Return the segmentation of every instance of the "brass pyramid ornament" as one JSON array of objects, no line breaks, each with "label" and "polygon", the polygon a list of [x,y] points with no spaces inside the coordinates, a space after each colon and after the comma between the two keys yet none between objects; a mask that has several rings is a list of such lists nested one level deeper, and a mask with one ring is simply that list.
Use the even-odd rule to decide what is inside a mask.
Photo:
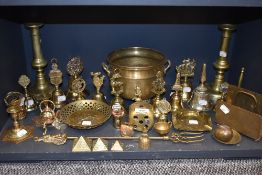
[{"label": "brass pyramid ornament", "polygon": [[26,108],[27,111],[29,112],[34,110],[38,107],[37,106],[33,98],[29,95],[28,90],[27,88],[30,83],[30,79],[25,75],[21,75],[19,78],[18,82],[20,86],[21,85],[24,89],[25,95],[24,104]]},{"label": "brass pyramid ornament", "polygon": [[93,141],[93,152],[95,152],[108,151],[108,141],[105,140],[101,138],[99,138]]},{"label": "brass pyramid ornament", "polygon": [[118,152],[124,151],[124,147],[123,149],[124,146],[123,143],[117,140],[113,143],[113,144],[111,148],[111,151],[117,151],[115,152],[120,151]]},{"label": "brass pyramid ornament", "polygon": [[187,58],[189,59],[184,59],[180,65],[176,67],[177,73],[180,73],[181,79],[181,84],[183,88],[182,95],[182,100],[183,102],[187,102],[189,101],[192,94],[192,84],[191,80],[194,75],[195,67],[196,63],[197,62],[193,59]]},{"label": "brass pyramid ornament", "polygon": [[82,77],[80,75],[83,70],[83,63],[80,58],[81,57],[72,57],[67,64],[67,72],[69,73],[70,77],[68,84],[67,98],[68,103],[69,102],[76,101],[79,97],[80,96],[84,98],[85,98],[86,94],[85,95],[84,91],[79,94],[73,91],[73,81],[77,79]]},{"label": "brass pyramid ornament", "polygon": [[36,74],[35,84],[30,89],[30,93],[34,99],[38,102],[39,102],[46,99],[50,99],[54,88],[53,87],[46,78],[44,70],[47,65],[47,62],[44,57],[42,53],[40,42],[40,29],[43,25],[44,24],[36,23],[29,23],[25,26],[31,30],[32,41],[33,51],[33,55],[32,66],[34,70],[35,68]]},{"label": "brass pyramid ornament", "polygon": [[72,152],[91,152],[92,150],[92,140],[88,138],[84,138],[83,136],[78,137],[80,138],[74,139],[73,143]]},{"label": "brass pyramid ornament", "polygon": [[171,104],[172,112],[176,112],[180,110],[181,108],[182,110],[182,107],[181,102],[182,104],[181,93],[183,88],[180,83],[180,73],[178,72],[176,76],[176,80],[173,86],[172,85],[172,90],[174,91],[172,95],[171,96]]},{"label": "brass pyramid ornament", "polygon": [[102,73],[100,72],[92,72],[90,73],[93,78],[93,83],[96,88],[96,92],[93,96],[93,99],[99,101],[105,102],[106,104],[106,100],[104,94],[100,92],[101,87],[102,87],[105,76],[100,74]]},{"label": "brass pyramid ornament", "polygon": [[51,98],[54,103],[56,108],[59,109],[63,106],[65,105],[66,97],[64,93],[59,87],[59,86],[62,82],[62,78],[63,74],[62,74],[61,70],[58,69],[57,59],[53,58],[51,61],[52,68],[49,73],[50,81],[55,87],[55,89],[52,94],[52,98]]}]

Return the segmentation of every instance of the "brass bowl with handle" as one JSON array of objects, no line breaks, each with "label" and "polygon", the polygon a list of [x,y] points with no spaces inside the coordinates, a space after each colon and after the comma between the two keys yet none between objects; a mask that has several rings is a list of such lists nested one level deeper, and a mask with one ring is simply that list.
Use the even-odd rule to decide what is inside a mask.
[{"label": "brass bowl with handle", "polygon": [[142,99],[149,99],[154,95],[151,91],[152,87],[152,83],[155,79],[158,71],[162,71],[164,74],[168,70],[171,65],[170,60],[167,60],[163,54],[155,50],[147,48],[139,47],[130,47],[128,48],[124,48],[116,50],[110,53],[107,58],[108,65],[104,63],[102,63],[103,68],[107,73],[110,78],[116,69],[117,69],[122,77],[120,79],[123,83],[123,87],[124,91],[122,97],[128,99],[132,99],[135,95],[134,89],[138,86],[142,89]]}]

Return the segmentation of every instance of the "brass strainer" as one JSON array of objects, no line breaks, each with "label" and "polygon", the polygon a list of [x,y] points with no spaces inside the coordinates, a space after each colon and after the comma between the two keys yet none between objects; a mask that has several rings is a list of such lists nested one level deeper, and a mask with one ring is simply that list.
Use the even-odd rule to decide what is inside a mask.
[{"label": "brass strainer", "polygon": [[73,128],[82,129],[89,129],[94,128],[104,123],[110,118],[111,114],[111,110],[110,106],[103,102],[94,100],[79,100],[74,102],[70,103],[62,108],[59,114],[59,117],[62,122]]}]

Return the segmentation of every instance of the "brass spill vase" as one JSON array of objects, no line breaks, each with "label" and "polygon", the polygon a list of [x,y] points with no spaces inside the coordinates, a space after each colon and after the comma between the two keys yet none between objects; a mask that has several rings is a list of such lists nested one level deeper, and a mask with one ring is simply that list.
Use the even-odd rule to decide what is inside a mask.
[{"label": "brass spill vase", "polygon": [[32,41],[33,53],[32,67],[36,70],[36,80],[35,84],[30,90],[30,92],[35,100],[39,102],[46,99],[50,99],[53,91],[53,88],[48,81],[45,76],[44,69],[47,65],[47,61],[44,58],[41,50],[40,41],[40,33],[39,29],[43,26],[42,24],[34,23],[30,23],[25,26],[31,30]]},{"label": "brass spill vase", "polygon": [[220,49],[219,56],[213,65],[216,72],[215,78],[213,84],[211,85],[211,89],[210,96],[213,103],[214,104],[215,104],[217,100],[221,98],[220,87],[221,85],[224,81],[224,74],[229,68],[229,63],[227,59],[228,49],[230,42],[231,37],[233,32],[236,30],[236,26],[231,24],[223,24],[219,26],[219,28],[222,32],[221,40],[221,44]]}]

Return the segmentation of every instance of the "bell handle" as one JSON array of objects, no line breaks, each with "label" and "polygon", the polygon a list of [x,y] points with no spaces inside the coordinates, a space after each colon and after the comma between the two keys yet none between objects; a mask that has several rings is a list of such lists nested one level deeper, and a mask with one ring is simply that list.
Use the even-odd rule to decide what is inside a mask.
[{"label": "bell handle", "polygon": [[103,61],[102,66],[104,70],[105,70],[108,75],[109,77],[111,73],[109,66],[105,63]]},{"label": "bell handle", "polygon": [[164,73],[165,75],[167,71],[171,66],[171,61],[169,60],[168,59],[166,64],[168,65],[164,68]]}]

